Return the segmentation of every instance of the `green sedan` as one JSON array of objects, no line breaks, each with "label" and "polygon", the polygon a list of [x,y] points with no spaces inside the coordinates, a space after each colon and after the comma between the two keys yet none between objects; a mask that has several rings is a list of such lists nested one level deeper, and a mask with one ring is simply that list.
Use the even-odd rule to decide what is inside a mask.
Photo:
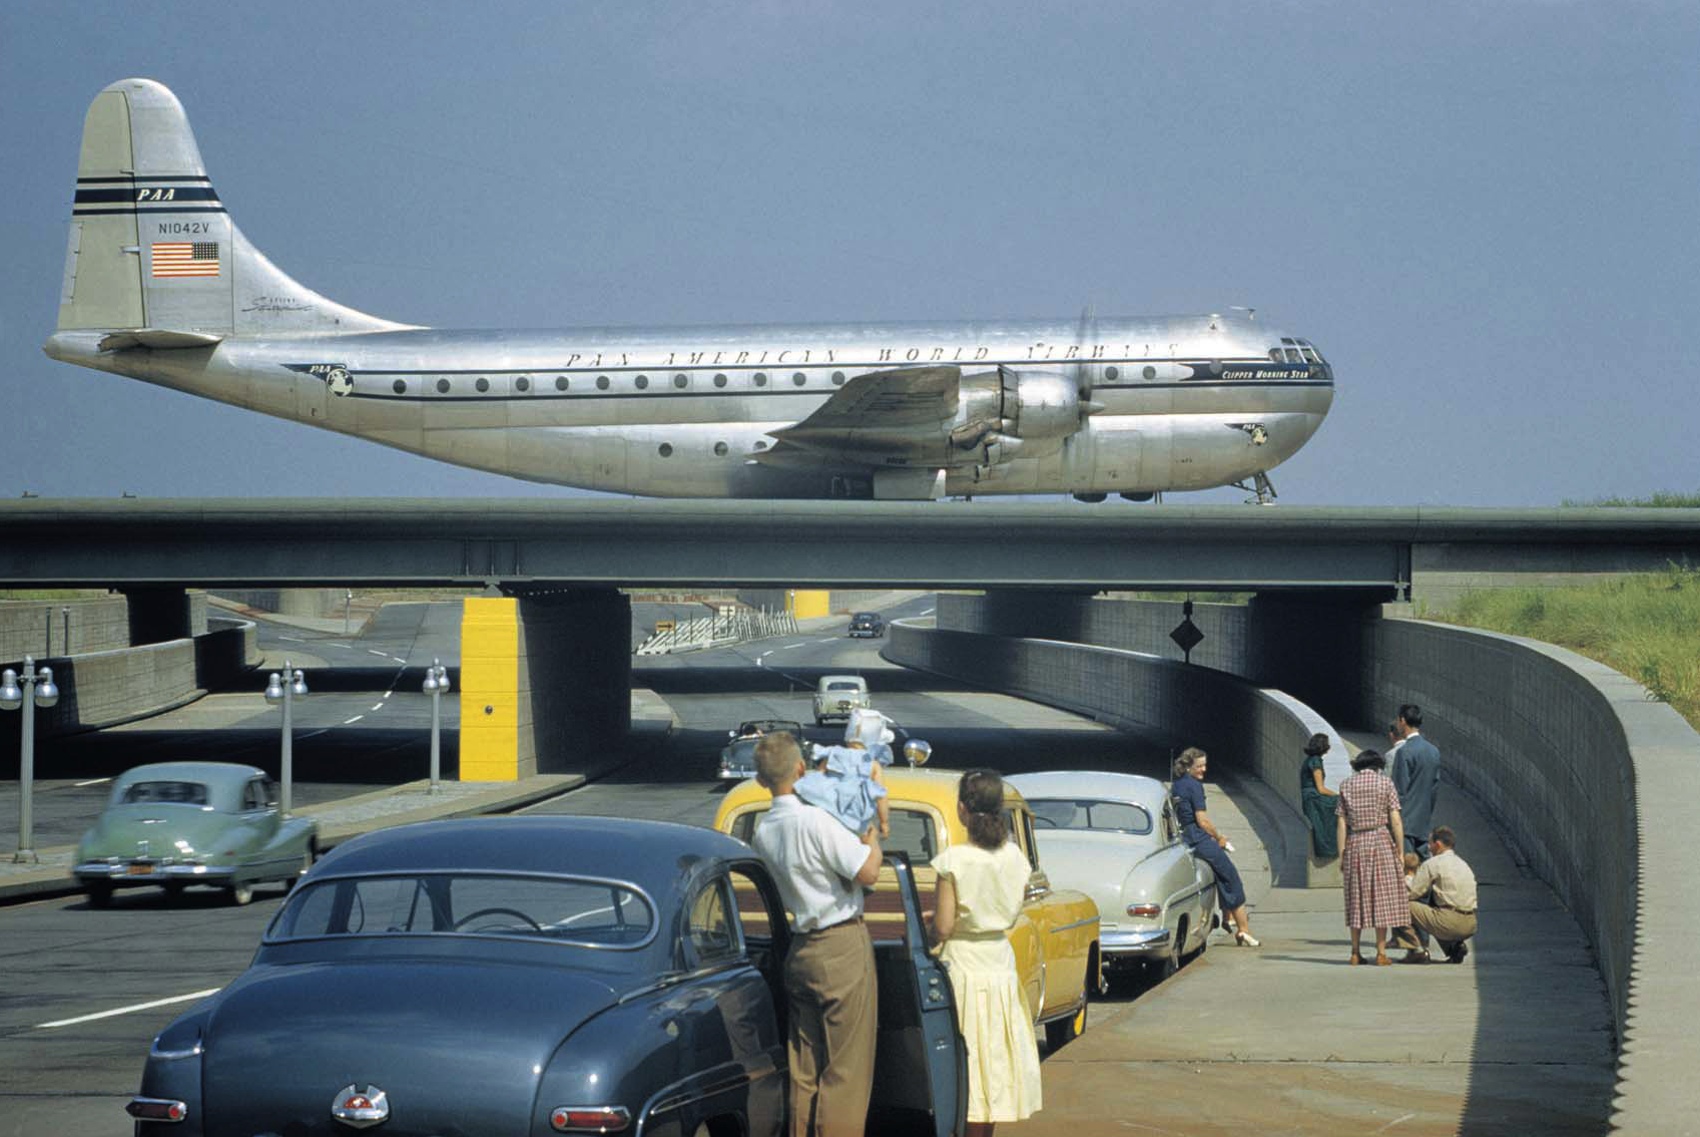
[{"label": "green sedan", "polygon": [[191,885],[222,888],[234,905],[248,904],[256,884],[281,881],[287,890],[311,866],[318,853],[317,822],[280,815],[276,783],[261,769],[229,763],[177,762],[139,766],[118,777],[104,813],[80,841],[74,872],[93,907],[105,907],[116,888],[145,885],[162,886],[171,899]]}]

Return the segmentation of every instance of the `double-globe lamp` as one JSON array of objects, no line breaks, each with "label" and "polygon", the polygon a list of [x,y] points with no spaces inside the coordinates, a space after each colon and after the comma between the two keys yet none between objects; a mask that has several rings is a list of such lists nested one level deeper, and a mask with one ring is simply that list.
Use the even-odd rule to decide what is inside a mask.
[{"label": "double-globe lamp", "polygon": [[283,673],[271,672],[264,694],[267,702],[274,705],[281,704],[283,709],[281,736],[280,804],[282,814],[288,816],[292,807],[292,701],[309,693],[303,671],[291,667],[290,661],[286,658]]},{"label": "double-globe lamp", "polygon": [[430,759],[430,779],[429,794],[441,793],[440,780],[440,697],[449,692],[451,686],[447,669],[435,658],[431,667],[427,669],[422,686],[423,693],[431,696],[432,707]]},{"label": "double-globe lamp", "polygon": [[51,668],[44,666],[37,670],[32,657],[25,655],[22,675],[10,667],[0,674],[0,710],[15,711],[22,709],[20,756],[20,813],[18,847],[13,859],[15,863],[33,863],[39,859],[33,849],[33,787],[34,709],[49,709],[58,703],[60,691],[54,683]]}]

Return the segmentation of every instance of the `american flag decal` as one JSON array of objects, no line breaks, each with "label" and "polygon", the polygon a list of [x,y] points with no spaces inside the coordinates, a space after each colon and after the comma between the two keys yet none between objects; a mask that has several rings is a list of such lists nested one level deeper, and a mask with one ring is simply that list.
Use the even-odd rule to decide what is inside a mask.
[{"label": "american flag decal", "polygon": [[171,242],[152,244],[152,276],[156,278],[201,277],[215,277],[220,276],[219,247],[217,242]]}]

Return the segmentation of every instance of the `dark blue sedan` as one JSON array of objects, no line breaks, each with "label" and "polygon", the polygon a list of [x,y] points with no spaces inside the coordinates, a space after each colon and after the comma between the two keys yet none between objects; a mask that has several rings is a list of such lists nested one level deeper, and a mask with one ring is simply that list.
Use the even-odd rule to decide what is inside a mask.
[{"label": "dark blue sedan", "polygon": [[[270,924],[251,967],[231,985],[174,1022],[155,1039],[131,1112],[144,1135],[343,1135],[377,1125],[388,1136],[609,1133],[705,1137],[780,1134],[786,1126],[787,1076],[781,965],[790,940],[779,895],[764,865],[745,843],[707,829],[663,823],[570,816],[433,822],[374,833],[349,842],[318,862]],[[927,953],[913,878],[901,856],[893,858],[902,915],[877,946],[880,1032],[871,1133],[958,1132],[965,1068],[947,979]]]}]

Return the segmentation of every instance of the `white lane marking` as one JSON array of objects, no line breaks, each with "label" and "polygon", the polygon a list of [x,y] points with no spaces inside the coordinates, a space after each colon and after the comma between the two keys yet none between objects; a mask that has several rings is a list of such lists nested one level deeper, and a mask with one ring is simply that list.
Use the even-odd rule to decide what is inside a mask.
[{"label": "white lane marking", "polygon": [[366,649],[368,653],[378,656],[381,658],[389,658],[386,652],[375,649]]},{"label": "white lane marking", "polygon": [[806,643],[797,643],[795,644],[784,645],[778,650],[786,650],[808,646]]},{"label": "white lane marking", "polygon": [[108,777],[74,783],[75,788],[81,788],[110,782],[112,779]]},{"label": "white lane marking", "polygon": [[929,616],[934,614],[936,608],[929,607],[920,613],[921,616]]},{"label": "white lane marking", "polygon": [[298,637],[279,636],[278,638],[283,642],[298,643],[302,643],[307,642],[303,639]]},{"label": "white lane marking", "polygon": [[400,657],[390,656],[389,658],[393,661],[405,665],[408,661],[405,659]]},{"label": "white lane marking", "polygon": [[222,988],[213,988],[191,993],[72,1018],[37,1024],[35,1029],[48,1029],[69,1026],[194,1000],[202,999],[218,992]]},{"label": "white lane marking", "polygon": [[357,715],[343,721],[343,725],[349,725],[362,720],[366,716],[362,715]]},{"label": "white lane marking", "polygon": [[758,667],[765,667],[765,661],[768,656],[772,654],[771,650],[759,654],[755,661]]},{"label": "white lane marking", "polygon": [[392,688],[386,691],[382,697],[384,699],[391,697],[394,693],[394,689]]},{"label": "white lane marking", "polygon": [[374,705],[369,709],[372,711],[377,711],[383,709],[384,704],[381,700],[380,703]]},{"label": "white lane marking", "polygon": [[838,637],[830,637],[828,638],[822,639],[815,641],[818,644],[829,644],[838,642]]}]

